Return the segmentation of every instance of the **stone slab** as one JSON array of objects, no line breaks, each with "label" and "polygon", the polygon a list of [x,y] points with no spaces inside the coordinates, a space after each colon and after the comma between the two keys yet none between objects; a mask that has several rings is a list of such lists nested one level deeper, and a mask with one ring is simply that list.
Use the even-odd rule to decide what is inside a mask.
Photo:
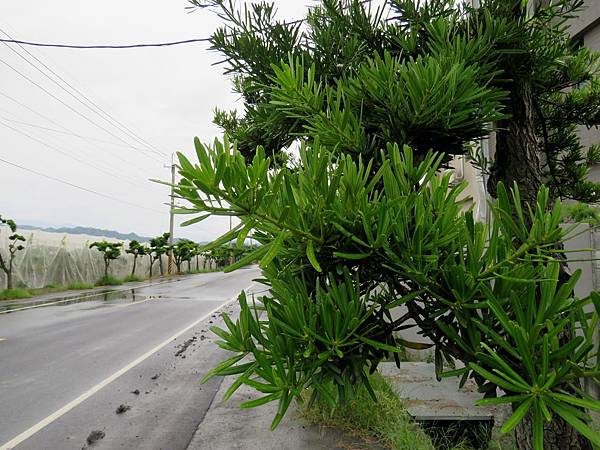
[{"label": "stone slab", "polygon": [[502,423],[506,413],[506,408],[500,407],[485,407],[475,406],[475,402],[482,398],[474,382],[469,380],[464,387],[459,389],[459,378],[445,378],[438,382],[435,377],[435,367],[433,363],[419,362],[402,362],[400,369],[393,363],[385,363],[380,365],[379,371],[386,377],[396,390],[411,416],[418,421],[469,420],[478,421],[495,419],[495,423]]}]

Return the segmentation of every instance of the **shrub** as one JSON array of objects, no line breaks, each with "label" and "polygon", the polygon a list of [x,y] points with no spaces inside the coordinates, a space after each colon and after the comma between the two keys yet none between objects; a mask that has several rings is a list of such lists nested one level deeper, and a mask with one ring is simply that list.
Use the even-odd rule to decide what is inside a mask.
[{"label": "shrub", "polygon": [[123,280],[123,282],[139,282],[144,280],[145,279],[141,277],[136,275],[127,275]]},{"label": "shrub", "polygon": [[82,282],[73,282],[67,285],[67,290],[84,290],[91,289],[95,286],[93,284]]},{"label": "shrub", "polygon": [[11,289],[7,289],[0,291],[0,300],[19,299],[31,298],[33,294],[24,289],[15,288]]},{"label": "shrub", "polygon": [[109,275],[106,275],[97,280],[95,284],[97,286],[104,286],[121,285],[123,284],[123,280],[117,278]]},{"label": "shrub", "polygon": [[[180,154],[182,180],[176,192],[192,204],[188,212],[238,216],[241,223],[211,244],[215,247],[236,238],[239,244],[251,230],[262,245],[226,270],[233,270],[259,258],[268,292],[257,305],[240,295],[241,316],[235,323],[225,315],[226,329],[211,328],[221,339],[220,346],[236,354],[207,375],[238,375],[236,386],[246,384],[266,394],[262,399],[248,403],[247,407],[278,400],[280,406],[271,426],[276,427],[294,398],[298,398],[307,387],[332,406],[344,403],[361,384],[375,397],[368,378],[381,361],[398,354],[403,346],[420,348],[417,344],[398,339],[395,332],[418,324],[423,334],[435,343],[434,359],[437,377],[457,376],[474,379],[485,398],[480,403],[509,403],[515,411],[502,430],[509,433],[530,413],[535,448],[542,448],[544,422],[562,419],[594,443],[600,443],[600,436],[589,428],[590,419],[581,408],[600,410],[600,402],[585,395],[578,386],[581,377],[596,381],[599,372],[593,357],[593,329],[598,313],[586,314],[583,308],[592,303],[600,308],[600,294],[580,301],[572,293],[580,272],[576,272],[559,285],[560,262],[555,251],[569,230],[561,229],[561,203],[550,204],[548,189],[542,187],[531,210],[525,214],[518,190],[508,191],[498,183],[498,200],[492,207],[492,225],[474,222],[472,210],[465,211],[459,196],[466,185],[451,186],[449,174],[439,174],[442,156],[431,153],[418,162],[410,149],[389,145],[376,161],[335,155],[317,142],[300,150],[301,163],[295,169],[275,168],[261,147],[250,164],[226,141],[208,149],[196,140],[198,160],[194,165]],[[389,310],[404,304],[409,312],[395,319]],[[577,336],[570,330],[581,329]]]}]

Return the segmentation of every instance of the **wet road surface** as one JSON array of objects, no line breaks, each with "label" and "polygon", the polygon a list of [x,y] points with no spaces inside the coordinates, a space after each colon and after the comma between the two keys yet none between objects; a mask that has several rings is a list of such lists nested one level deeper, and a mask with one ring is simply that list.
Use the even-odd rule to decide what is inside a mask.
[{"label": "wet road surface", "polygon": [[[218,387],[216,382],[200,386],[196,381],[223,357],[223,352],[210,342],[213,336],[206,329],[220,321],[215,311],[242,290],[248,288],[259,273],[257,269],[244,269],[230,274],[212,273],[193,275],[179,280],[116,293],[102,294],[75,302],[69,302],[0,315],[0,450],[14,447],[8,443],[18,437],[17,449],[80,449],[86,446],[86,437],[95,429],[105,435],[92,448],[110,448],[185,449]],[[121,404],[131,407],[121,414],[115,414]]]}]

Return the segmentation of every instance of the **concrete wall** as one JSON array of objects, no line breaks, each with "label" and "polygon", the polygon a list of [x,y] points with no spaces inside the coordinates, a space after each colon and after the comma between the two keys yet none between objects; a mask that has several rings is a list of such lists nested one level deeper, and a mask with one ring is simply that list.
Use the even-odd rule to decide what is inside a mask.
[{"label": "concrete wall", "polygon": [[575,294],[580,298],[588,296],[591,291],[599,289],[594,278],[594,261],[592,261],[596,256],[597,251],[591,251],[590,249],[594,248],[594,233],[588,224],[582,224],[573,233],[574,237],[565,243],[565,249],[573,251],[576,250],[585,250],[566,254],[569,260],[578,260],[569,263],[569,269],[573,272],[579,269],[582,271],[581,277],[575,289]]},{"label": "concrete wall", "polygon": [[570,31],[573,36],[579,35],[588,31],[592,27],[597,26],[600,21],[600,1],[596,0],[585,0],[584,5],[585,8],[580,15],[569,22]]}]

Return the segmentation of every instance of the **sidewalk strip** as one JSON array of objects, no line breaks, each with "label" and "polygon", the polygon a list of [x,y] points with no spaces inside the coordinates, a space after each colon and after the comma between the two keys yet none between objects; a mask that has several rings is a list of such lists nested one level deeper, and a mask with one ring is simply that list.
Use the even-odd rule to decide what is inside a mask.
[{"label": "sidewalk strip", "polygon": [[[180,336],[211,316],[222,308],[228,305],[237,299],[239,294],[238,294],[226,301],[218,307],[212,310],[194,322],[167,339],[108,377],[81,395],[14,438],[8,442],[0,446],[0,450],[10,450],[67,413],[74,408],[92,396],[106,386],[130,370],[135,367]],[[253,281],[244,291],[249,291],[255,283]]]}]

